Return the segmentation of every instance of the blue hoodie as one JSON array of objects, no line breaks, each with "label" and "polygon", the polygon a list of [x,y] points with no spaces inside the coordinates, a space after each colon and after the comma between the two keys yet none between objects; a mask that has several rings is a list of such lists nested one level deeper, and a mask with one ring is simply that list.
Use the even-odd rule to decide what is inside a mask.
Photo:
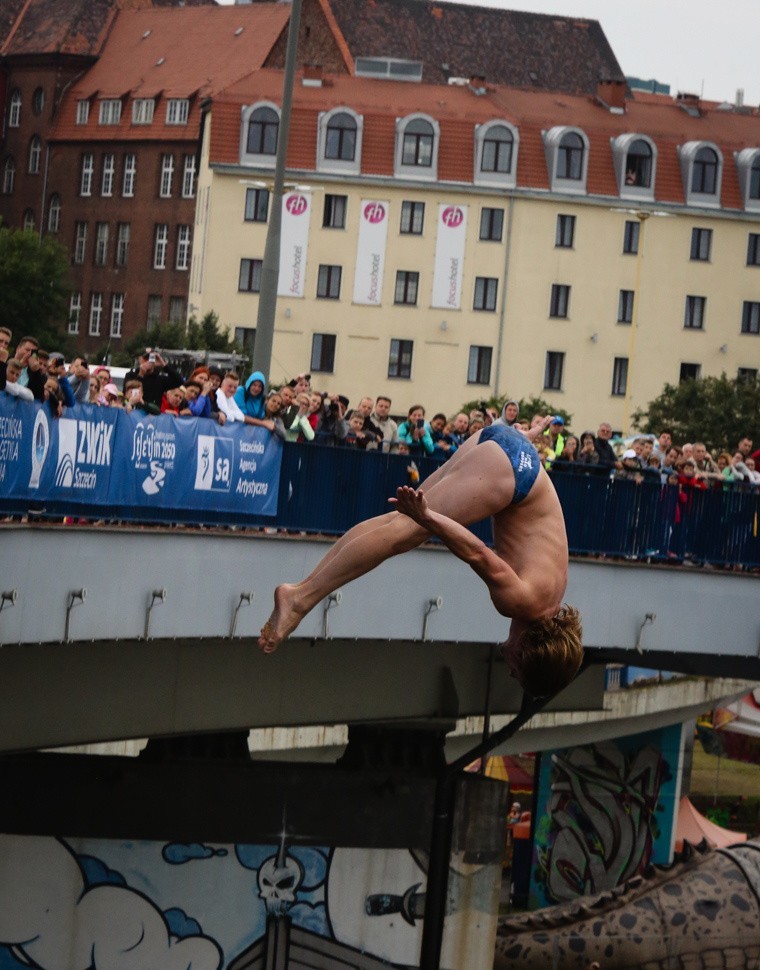
[{"label": "blue hoodie", "polygon": [[[261,372],[257,371],[252,373],[246,381],[244,387],[239,387],[235,393],[234,400],[246,416],[261,419],[265,419],[266,387],[266,379]],[[260,395],[254,396],[249,390],[254,381],[261,381],[263,388]]]}]

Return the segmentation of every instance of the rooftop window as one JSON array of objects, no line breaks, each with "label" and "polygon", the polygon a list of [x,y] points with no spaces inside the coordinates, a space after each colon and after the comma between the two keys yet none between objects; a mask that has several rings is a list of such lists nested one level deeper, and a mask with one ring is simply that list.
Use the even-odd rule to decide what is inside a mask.
[{"label": "rooftop window", "polygon": [[519,141],[519,135],[516,128],[504,121],[496,120],[475,127],[475,166],[474,179],[476,183],[511,187],[515,186],[516,156]]},{"label": "rooftop window", "polygon": [[581,129],[557,126],[543,133],[544,144],[551,190],[558,191],[585,194],[588,162],[588,138]]},{"label": "rooftop window", "polygon": [[691,141],[679,147],[679,155],[687,205],[714,207],[720,206],[720,200],[723,164],[723,155],[714,143]]},{"label": "rooftop window", "polygon": [[362,77],[382,78],[405,81],[418,82],[422,80],[423,64],[419,62],[391,58],[357,57],[355,64],[355,76]]}]

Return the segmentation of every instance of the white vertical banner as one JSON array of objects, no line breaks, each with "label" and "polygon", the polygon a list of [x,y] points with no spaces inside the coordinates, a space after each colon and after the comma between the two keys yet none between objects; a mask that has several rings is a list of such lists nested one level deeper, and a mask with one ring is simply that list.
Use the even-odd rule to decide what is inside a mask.
[{"label": "white vertical banner", "polygon": [[467,206],[439,204],[438,211],[437,233],[431,307],[447,309],[459,309],[461,304],[461,294],[467,218]]},{"label": "white vertical banner", "polygon": [[278,296],[303,297],[311,210],[311,195],[300,192],[288,192],[283,195],[278,291]]},{"label": "white vertical banner", "polygon": [[380,306],[381,300],[387,233],[389,218],[389,202],[383,201],[362,199],[360,210],[360,219],[355,266],[353,301],[356,304]]}]

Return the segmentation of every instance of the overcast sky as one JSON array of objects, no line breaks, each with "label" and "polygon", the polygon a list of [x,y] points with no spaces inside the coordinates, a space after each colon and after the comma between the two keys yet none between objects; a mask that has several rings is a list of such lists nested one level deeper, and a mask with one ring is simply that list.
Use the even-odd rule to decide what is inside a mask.
[{"label": "overcast sky", "polygon": [[599,20],[625,74],[654,79],[670,86],[673,94],[680,90],[701,94],[709,100],[734,102],[738,87],[745,90],[745,104],[760,106],[760,0],[512,0],[491,0],[487,4],[481,0],[477,4],[552,14],[570,15]]}]

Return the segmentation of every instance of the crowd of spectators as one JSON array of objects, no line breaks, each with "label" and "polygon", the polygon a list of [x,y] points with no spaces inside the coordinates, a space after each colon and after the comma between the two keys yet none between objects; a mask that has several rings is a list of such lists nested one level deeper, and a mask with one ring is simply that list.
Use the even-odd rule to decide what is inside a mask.
[{"label": "crowd of spectators", "polygon": [[[415,403],[399,421],[392,416],[392,400],[386,395],[362,397],[352,410],[346,395],[321,392],[312,387],[310,374],[303,373],[278,387],[268,387],[266,375],[256,370],[243,381],[236,372],[202,364],[184,376],[167,362],[158,349],[146,348],[118,388],[108,366],[91,367],[83,355],[74,356],[67,367],[62,353],[44,351],[33,337],[22,337],[11,356],[12,332],[0,326],[0,391],[18,398],[46,402],[55,416],[78,403],[193,419],[202,418],[223,424],[236,422],[261,427],[285,441],[396,453],[445,461],[474,433],[491,423],[504,423],[524,432],[545,419],[543,415],[521,416],[517,400],[508,400],[500,411],[487,405],[451,416],[438,411],[428,421],[424,405]],[[596,432],[570,433],[559,415],[535,442],[541,460],[550,474],[575,473],[606,475],[616,479],[677,485],[680,491],[760,487],[760,449],[753,451],[753,443],[748,434],[742,435],[733,452],[710,453],[703,442],[675,443],[670,429],[664,428],[659,434],[612,440],[612,426],[601,421]]]}]

